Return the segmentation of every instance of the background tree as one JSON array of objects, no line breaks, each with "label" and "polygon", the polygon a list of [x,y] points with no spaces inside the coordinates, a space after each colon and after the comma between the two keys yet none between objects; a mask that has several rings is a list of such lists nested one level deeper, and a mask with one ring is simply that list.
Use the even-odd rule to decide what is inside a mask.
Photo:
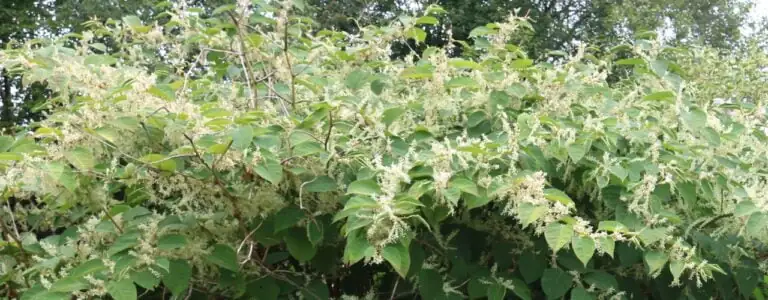
[{"label": "background tree", "polygon": [[752,5],[749,1],[730,0],[672,1],[655,0],[647,1],[615,1],[595,0],[573,1],[551,0],[512,0],[467,1],[461,0],[412,1],[367,1],[345,0],[340,1],[308,0],[315,8],[314,16],[319,24],[351,32],[357,32],[356,25],[383,24],[394,19],[399,13],[422,9],[431,4],[438,4],[447,11],[440,27],[429,31],[428,45],[445,45],[448,27],[456,40],[467,40],[471,31],[475,28],[489,23],[503,21],[514,9],[519,9],[521,15],[526,15],[532,18],[533,31],[518,42],[533,57],[537,57],[551,50],[573,50],[576,42],[583,42],[600,45],[608,45],[631,37],[633,33],[649,30],[664,29],[669,33],[669,42],[697,43],[718,47],[731,47],[741,39],[740,29],[745,23]]}]

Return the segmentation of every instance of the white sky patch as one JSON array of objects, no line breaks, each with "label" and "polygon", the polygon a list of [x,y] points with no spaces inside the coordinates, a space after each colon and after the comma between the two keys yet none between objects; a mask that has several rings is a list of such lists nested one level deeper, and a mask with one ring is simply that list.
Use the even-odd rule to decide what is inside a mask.
[{"label": "white sky patch", "polygon": [[[768,18],[768,0],[753,0],[754,6],[750,14],[750,21],[758,21],[762,19]],[[741,31],[746,35],[750,35],[753,33],[751,28],[744,26]]]}]

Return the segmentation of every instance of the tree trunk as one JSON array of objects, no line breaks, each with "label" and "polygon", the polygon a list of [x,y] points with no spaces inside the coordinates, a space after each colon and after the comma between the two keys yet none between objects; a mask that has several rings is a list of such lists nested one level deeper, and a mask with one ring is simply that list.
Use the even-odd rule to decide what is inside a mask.
[{"label": "tree trunk", "polygon": [[14,81],[10,74],[8,74],[7,70],[3,69],[0,74],[0,97],[2,101],[2,107],[0,111],[0,130],[5,131],[12,128],[15,124],[14,105],[12,99],[12,94],[11,89]]}]

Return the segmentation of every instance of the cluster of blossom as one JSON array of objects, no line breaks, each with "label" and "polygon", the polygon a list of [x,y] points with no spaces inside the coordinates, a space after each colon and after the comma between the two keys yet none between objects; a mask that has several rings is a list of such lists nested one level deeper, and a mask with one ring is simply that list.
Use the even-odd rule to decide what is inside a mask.
[{"label": "cluster of blossom", "polygon": [[138,229],[141,231],[141,237],[138,246],[129,251],[129,254],[137,258],[137,266],[150,266],[154,264],[157,256],[155,244],[158,236],[158,225],[160,218],[153,216],[148,220],[138,225]]},{"label": "cluster of blossom", "polygon": [[493,193],[493,197],[498,201],[505,201],[502,215],[512,216],[521,220],[524,216],[520,215],[520,205],[524,203],[532,205],[535,207],[545,207],[547,211],[535,223],[535,231],[538,233],[543,233],[547,225],[557,221],[570,213],[573,207],[569,207],[559,202],[547,200],[544,195],[544,190],[546,183],[546,174],[540,171],[529,175],[525,175],[511,180],[507,185]]},{"label": "cluster of blossom", "polygon": [[377,249],[381,249],[386,245],[399,241],[409,230],[409,226],[397,212],[396,207],[395,197],[401,189],[401,184],[411,182],[408,172],[413,166],[413,161],[407,156],[394,163],[385,166],[380,156],[375,156],[372,163],[373,169],[377,171],[377,178],[381,188],[381,194],[374,195],[374,199],[378,205],[377,209],[373,210],[370,215],[362,215],[357,217],[369,218],[372,219],[372,223],[367,229],[367,235],[368,239]]}]

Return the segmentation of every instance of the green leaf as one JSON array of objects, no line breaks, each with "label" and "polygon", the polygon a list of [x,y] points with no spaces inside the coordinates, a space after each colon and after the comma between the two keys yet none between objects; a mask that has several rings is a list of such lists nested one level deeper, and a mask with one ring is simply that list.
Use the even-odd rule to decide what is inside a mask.
[{"label": "green leaf", "polygon": [[599,289],[604,290],[610,290],[608,289],[619,290],[619,284],[615,276],[603,271],[594,271],[596,272],[591,272],[584,277],[584,281],[589,285],[593,285]]},{"label": "green leaf", "polygon": [[207,152],[213,154],[225,154],[229,149],[230,148],[229,144],[219,143],[218,143],[208,147]]},{"label": "green leaf", "polygon": [[304,231],[298,228],[294,228],[294,229],[285,234],[284,238],[288,251],[294,258],[300,262],[305,262],[310,260],[317,254],[317,250],[309,240],[308,241],[307,235]]},{"label": "green leaf", "polygon": [[640,58],[627,58],[625,59],[621,59],[617,61],[616,62],[617,65],[645,65],[645,60],[644,60]]},{"label": "green leaf", "polygon": [[524,279],[526,283],[531,283],[539,279],[542,275],[545,268],[547,264],[545,260],[539,255],[535,255],[532,251],[528,250],[521,255],[518,260],[520,272]]},{"label": "green leaf", "polygon": [[0,136],[0,152],[4,152],[9,150],[14,144],[15,139],[9,136],[1,135]]},{"label": "green leaf", "polygon": [[443,281],[442,277],[436,270],[432,269],[422,269],[418,276],[419,280],[419,285],[418,287],[421,299],[446,299],[446,296],[443,290]]},{"label": "green leaf", "polygon": [[432,78],[434,71],[434,66],[427,64],[421,65],[413,67],[407,68],[401,72],[400,76],[407,79],[425,79]]},{"label": "green leaf", "polygon": [[568,146],[567,151],[569,156],[572,160],[575,163],[579,162],[585,155],[586,153],[586,149],[585,145],[575,143]]},{"label": "green leaf", "polygon": [[374,94],[379,95],[381,94],[386,86],[386,85],[382,80],[376,79],[371,82],[370,85],[371,90]]},{"label": "green leaf", "polygon": [[157,248],[161,250],[168,250],[180,248],[187,244],[187,240],[183,235],[175,234],[169,234],[159,238],[157,244]]},{"label": "green leaf", "polygon": [[405,111],[405,109],[401,107],[393,107],[395,108],[390,108],[386,110],[382,113],[382,121],[388,126],[390,125],[400,117]]},{"label": "green leaf", "polygon": [[745,267],[739,267],[734,269],[734,278],[737,284],[739,291],[741,295],[746,296],[750,295],[757,285],[762,274],[758,271],[751,268]]},{"label": "green leaf", "polygon": [[125,279],[117,282],[112,282],[107,286],[107,290],[110,295],[115,300],[137,300],[137,291],[135,286],[133,282],[129,279]]},{"label": "green leaf", "polygon": [[112,65],[117,63],[118,61],[117,59],[109,55],[89,55],[85,57],[84,62],[85,65]]},{"label": "green leaf", "polygon": [[449,187],[458,188],[462,192],[476,196],[479,196],[478,188],[476,184],[472,181],[465,177],[454,177],[449,183]]},{"label": "green leaf", "polygon": [[172,172],[176,170],[176,162],[172,159],[168,158],[166,155],[160,154],[148,154],[141,158],[140,160],[151,165],[156,168],[166,171]]},{"label": "green leaf", "polygon": [[639,235],[640,240],[642,241],[644,245],[649,245],[654,243],[662,239],[666,236],[666,230],[663,228],[657,228],[653,229],[647,228],[641,231]]},{"label": "green leaf", "polygon": [[708,141],[710,145],[716,147],[720,145],[721,143],[721,139],[719,133],[717,133],[714,129],[710,127],[706,127],[706,128],[701,129],[700,134]]},{"label": "green leaf", "polygon": [[310,282],[306,289],[302,289],[302,293],[305,299],[322,300],[331,299],[327,284],[323,280],[318,278]]},{"label": "green leaf", "polygon": [[588,292],[583,288],[581,287],[576,287],[571,290],[571,300],[594,300],[595,298]]},{"label": "green leaf", "polygon": [[250,299],[268,300],[277,300],[279,296],[280,292],[280,285],[271,277],[267,276],[257,280],[247,285],[246,290],[247,295],[250,296]]},{"label": "green leaf", "polygon": [[66,292],[68,293],[85,289],[86,289],[91,285],[81,277],[68,276],[59,280],[52,284],[49,291],[54,292]]},{"label": "green leaf", "polygon": [[648,269],[648,275],[655,276],[662,269],[667,262],[668,258],[667,254],[659,251],[649,251],[645,253],[644,258],[646,265]]},{"label": "green leaf", "polygon": [[68,161],[79,170],[88,170],[92,169],[95,165],[93,154],[88,150],[82,147],[78,147],[68,152],[64,155]]},{"label": "green leaf", "polygon": [[[152,289],[158,285],[161,279],[152,274],[152,272],[148,270],[144,270],[142,271],[136,271],[132,272],[130,276],[131,280],[141,287],[145,289]],[[173,264],[173,262],[170,263]]]},{"label": "green leaf", "polygon": [[570,289],[572,285],[573,276],[570,274],[560,269],[554,269],[551,268],[544,270],[541,280],[542,289],[546,295],[548,299],[559,299],[565,295]]},{"label": "green leaf", "polygon": [[130,27],[139,27],[143,25],[141,19],[138,17],[134,15],[127,15],[129,16],[124,16],[122,19],[124,23]]},{"label": "green leaf", "polygon": [[675,93],[671,91],[661,91],[659,92],[652,93],[646,96],[645,95],[644,100],[652,101],[656,101],[669,100],[675,98]]},{"label": "green leaf", "polygon": [[496,31],[488,27],[484,26],[480,26],[475,28],[470,32],[469,36],[470,38],[494,34],[496,33]]},{"label": "green leaf", "polygon": [[531,292],[525,282],[524,282],[518,278],[512,278],[511,281],[512,281],[513,289],[512,288],[513,293],[523,300],[531,300],[532,298]]},{"label": "green leaf", "polygon": [[158,84],[151,87],[146,91],[150,94],[166,101],[172,101],[176,99],[175,91],[168,85],[166,84]]},{"label": "green leaf", "polygon": [[518,209],[518,216],[520,219],[521,225],[525,228],[540,218],[547,212],[547,208],[543,206],[535,206],[529,203],[521,203]]},{"label": "green leaf", "polygon": [[742,217],[750,215],[755,212],[759,210],[758,209],[752,201],[748,200],[744,200],[736,204],[736,206],[734,212],[734,217]]},{"label": "green leaf", "polygon": [[406,278],[409,270],[410,264],[410,258],[409,249],[400,243],[394,243],[386,246],[382,251],[382,255],[384,259],[390,263],[395,270],[401,277]]},{"label": "green leaf", "polygon": [[371,196],[375,194],[381,194],[381,190],[380,187],[376,181],[372,179],[366,179],[364,180],[358,180],[353,182],[349,185],[347,190],[347,194],[353,194],[366,195]]},{"label": "green leaf", "polygon": [[267,158],[263,161],[253,168],[254,172],[266,180],[275,185],[279,184],[282,179],[283,175],[283,168],[279,161],[272,159]]},{"label": "green leaf", "polygon": [[488,287],[487,294],[488,300],[502,300],[505,298],[506,294],[506,287],[498,283],[493,283]]},{"label": "green leaf", "polygon": [[519,59],[512,61],[510,64],[511,67],[515,69],[522,69],[527,68],[533,65],[533,60],[529,59]]},{"label": "green leaf", "polygon": [[411,38],[417,41],[418,42],[424,42],[426,38],[427,34],[427,32],[420,28],[416,27],[412,27],[405,32],[406,37]]},{"label": "green leaf", "polygon": [[351,265],[356,263],[362,259],[369,253],[373,253],[373,247],[369,243],[365,235],[364,230],[359,230],[352,232],[350,232],[347,238],[343,259],[347,265]]},{"label": "green leaf", "polygon": [[8,152],[2,152],[4,153],[0,153],[0,161],[19,161],[23,159],[23,157],[20,153]]},{"label": "green leaf", "polygon": [[586,266],[589,261],[592,257],[596,248],[595,247],[595,241],[588,237],[583,237],[578,235],[574,235],[572,242],[572,247],[574,252],[579,260]]},{"label": "green leaf", "polygon": [[438,19],[434,17],[430,16],[422,16],[417,19],[415,23],[418,24],[434,25],[438,24]]},{"label": "green leaf", "polygon": [[237,128],[231,133],[232,139],[232,143],[231,148],[238,150],[243,150],[249,148],[252,142],[254,135],[252,126],[245,125]]},{"label": "green leaf", "polygon": [[683,118],[688,126],[690,128],[697,131],[701,129],[706,128],[707,124],[707,114],[703,110],[695,108],[691,108],[690,111],[683,113]]},{"label": "green leaf", "polygon": [[314,141],[306,141],[294,146],[294,150],[293,154],[297,157],[301,157],[313,155],[319,153],[325,152],[324,146],[319,143]]},{"label": "green leaf", "polygon": [[610,172],[621,180],[623,181],[627,176],[628,175],[627,170],[622,167],[621,165],[617,164],[610,167]]},{"label": "green leaf", "polygon": [[473,79],[469,77],[462,76],[460,77],[456,77],[452,78],[446,82],[445,81],[444,87],[448,89],[459,88],[479,88],[479,84]]},{"label": "green leaf", "polygon": [[303,12],[306,10],[306,6],[307,6],[304,0],[291,0],[293,6],[297,8],[299,11]]},{"label": "green leaf", "polygon": [[601,251],[607,254],[612,258],[614,257],[615,241],[614,239],[607,237],[599,237],[597,240],[600,246]]},{"label": "green leaf", "polygon": [[96,134],[105,140],[109,142],[114,144],[118,142],[122,137],[120,132],[116,129],[111,127],[101,127],[94,130]]},{"label": "green leaf", "polygon": [[311,220],[307,222],[307,228],[306,226],[308,240],[313,244],[311,245],[317,246],[322,240],[324,236],[324,228],[323,223],[315,219],[316,220]]},{"label": "green leaf", "polygon": [[555,222],[550,224],[546,229],[545,234],[545,238],[548,244],[554,253],[558,251],[571,241],[573,234],[573,224],[563,224]]},{"label": "green leaf", "polygon": [[[139,244],[138,237],[139,239],[139,232],[132,232],[130,233],[126,233],[117,238],[117,239],[112,245],[107,252],[109,255],[113,255],[123,251],[127,249],[133,248],[135,246]],[[123,218],[128,219],[124,213]]]},{"label": "green leaf", "polygon": [[756,212],[751,214],[746,223],[745,228],[745,232],[746,236],[751,237],[760,236],[768,227],[768,215],[760,212]]},{"label": "green leaf", "polygon": [[474,277],[469,280],[467,287],[468,299],[484,299],[487,295],[487,289],[488,291],[487,285],[482,282],[479,278]]},{"label": "green leaf", "polygon": [[353,90],[357,90],[362,88],[367,81],[368,78],[368,74],[362,70],[356,69],[346,76],[344,82],[346,87]]},{"label": "green leaf", "polygon": [[466,194],[464,197],[464,201],[467,208],[467,209],[471,209],[483,206],[490,202],[491,199],[487,196],[483,194],[481,194],[477,196],[470,194]]},{"label": "green leaf", "polygon": [[571,207],[575,205],[572,199],[566,194],[565,193],[558,189],[553,188],[549,188],[544,190],[544,197],[549,200],[552,201],[556,201],[568,207]]},{"label": "green leaf", "polygon": [[600,221],[598,226],[598,230],[612,232],[628,233],[628,228],[624,225],[617,221]]},{"label": "green leaf", "polygon": [[672,275],[675,280],[679,280],[681,275],[683,272],[685,268],[685,262],[681,260],[673,260],[675,261],[671,261],[669,265],[669,269]]},{"label": "green leaf", "polygon": [[275,216],[274,227],[274,233],[277,233],[286,229],[293,227],[298,224],[301,220],[305,218],[305,214],[303,210],[295,206],[287,206],[279,211]]},{"label": "green leaf", "polygon": [[227,245],[221,244],[216,244],[213,249],[211,253],[206,258],[207,261],[216,265],[222,268],[235,272],[239,271],[239,267],[237,259],[237,255],[234,249]]},{"label": "green leaf", "polygon": [[303,189],[307,192],[330,192],[335,191],[339,188],[335,180],[327,176],[318,176],[312,180],[305,183]]},{"label": "green leaf", "polygon": [[448,64],[453,67],[461,69],[481,69],[481,65],[476,62],[459,58],[455,58],[450,60]]},{"label": "green leaf", "polygon": [[81,264],[69,271],[69,276],[76,277],[82,277],[89,274],[102,271],[107,269],[102,260],[103,259],[92,259]]},{"label": "green leaf", "polygon": [[170,290],[172,294],[177,296],[182,294],[182,292],[188,288],[190,280],[192,276],[192,269],[186,261],[180,260],[171,260],[169,263],[168,273],[162,279],[164,285]]}]

